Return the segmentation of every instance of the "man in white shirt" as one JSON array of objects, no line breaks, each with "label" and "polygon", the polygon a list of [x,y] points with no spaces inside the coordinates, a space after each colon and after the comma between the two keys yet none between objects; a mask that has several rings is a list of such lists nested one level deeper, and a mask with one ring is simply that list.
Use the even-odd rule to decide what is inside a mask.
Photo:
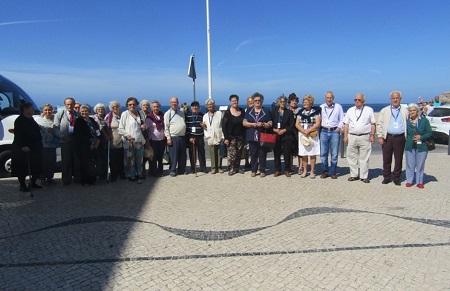
[{"label": "man in white shirt", "polygon": [[[164,115],[165,135],[167,139],[167,143],[169,151],[170,163],[170,176],[174,177],[178,174],[186,174],[186,140],[185,135],[186,129],[185,116],[183,111],[178,108],[179,102],[177,97],[172,97],[170,100],[170,108]],[[176,169],[178,164],[178,170]]]},{"label": "man in white shirt", "polygon": [[[333,179],[337,179],[336,169],[337,167],[339,146],[340,142],[340,134],[343,129],[343,122],[344,114],[342,106],[334,102],[334,95],[332,91],[328,91],[325,95],[325,103],[320,106],[322,111],[320,138],[320,148],[321,150],[320,155],[322,167],[322,171],[321,178],[326,178],[330,176]],[[328,156],[331,155],[331,162],[328,166]]]},{"label": "man in white shirt", "polygon": [[365,183],[370,183],[370,180],[368,179],[369,161],[372,145],[375,140],[376,121],[374,116],[373,109],[367,106],[364,106],[365,100],[365,94],[357,93],[354,100],[355,104],[356,105],[348,110],[343,120],[344,126],[344,143],[348,143],[347,152],[347,159],[350,169],[350,176],[347,181],[353,181],[360,180]]}]

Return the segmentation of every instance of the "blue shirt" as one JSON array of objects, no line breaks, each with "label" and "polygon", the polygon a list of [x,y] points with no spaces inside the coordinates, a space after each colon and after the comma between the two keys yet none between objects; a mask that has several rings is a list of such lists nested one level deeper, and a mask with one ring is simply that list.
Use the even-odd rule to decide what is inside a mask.
[{"label": "blue shirt", "polygon": [[387,132],[389,134],[393,134],[395,135],[400,134],[404,134],[405,132],[405,125],[403,124],[403,120],[400,109],[401,109],[401,105],[397,108],[395,108],[391,106],[390,110],[391,112],[391,116],[390,121]]}]

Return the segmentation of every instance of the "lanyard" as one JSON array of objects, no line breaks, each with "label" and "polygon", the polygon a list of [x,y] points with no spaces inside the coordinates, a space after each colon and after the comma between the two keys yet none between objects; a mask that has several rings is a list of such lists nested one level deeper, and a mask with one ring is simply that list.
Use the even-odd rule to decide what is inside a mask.
[{"label": "lanyard", "polygon": [[172,109],[171,109],[174,113],[172,116],[170,112],[169,117],[169,122],[171,122],[171,121],[175,116],[177,113],[177,111],[175,111]]},{"label": "lanyard", "polygon": [[208,112],[208,116],[210,127],[212,127],[213,117],[214,119],[214,113],[210,116]]},{"label": "lanyard", "polygon": [[397,114],[395,117],[393,111],[393,107],[391,105],[391,114],[393,118],[394,116],[394,120],[397,121],[397,119],[400,113],[400,107],[397,109],[394,108],[397,112]]},{"label": "lanyard", "polygon": [[[357,116],[356,122],[358,122],[362,115],[364,109],[364,105],[361,109],[361,114],[360,112],[359,116]],[[356,107],[355,109],[355,117],[356,115]]]},{"label": "lanyard", "polygon": [[333,113],[335,108],[334,103],[332,105],[332,110],[330,114],[329,115],[327,111],[327,107],[325,104],[324,109],[324,110],[327,116],[327,119],[330,120],[330,118]]},{"label": "lanyard", "polygon": [[281,125],[283,114],[284,114],[284,110],[280,112],[279,113],[279,121],[280,125]]}]

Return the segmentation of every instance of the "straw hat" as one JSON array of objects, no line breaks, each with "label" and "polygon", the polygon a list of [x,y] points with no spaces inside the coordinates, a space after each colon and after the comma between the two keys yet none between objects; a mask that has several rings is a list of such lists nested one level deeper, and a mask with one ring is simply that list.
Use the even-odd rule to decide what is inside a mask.
[{"label": "straw hat", "polygon": [[304,135],[301,135],[300,140],[301,143],[305,146],[312,146],[314,145],[314,141],[310,138],[312,137],[308,137]]}]

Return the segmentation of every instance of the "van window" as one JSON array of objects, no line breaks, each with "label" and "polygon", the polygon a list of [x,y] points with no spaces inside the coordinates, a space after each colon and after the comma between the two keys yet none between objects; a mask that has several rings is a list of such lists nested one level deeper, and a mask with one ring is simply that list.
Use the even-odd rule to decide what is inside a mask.
[{"label": "van window", "polygon": [[0,116],[3,117],[15,114],[19,114],[20,100],[24,100],[32,103],[35,109],[35,114],[40,114],[40,110],[29,96],[18,86],[6,78],[0,75]]}]

